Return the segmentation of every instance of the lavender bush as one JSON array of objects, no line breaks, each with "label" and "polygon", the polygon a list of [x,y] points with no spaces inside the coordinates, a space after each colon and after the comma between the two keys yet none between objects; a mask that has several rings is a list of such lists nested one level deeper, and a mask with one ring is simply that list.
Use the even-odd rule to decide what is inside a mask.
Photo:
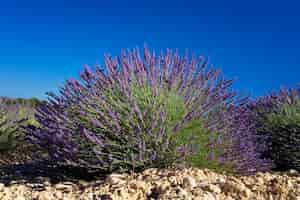
[{"label": "lavender bush", "polygon": [[250,107],[252,111],[256,130],[258,135],[262,136],[260,142],[266,142],[267,147],[263,152],[261,157],[271,159],[274,161],[274,169],[279,170],[300,169],[300,85],[297,89],[281,89],[278,93],[274,93],[260,98],[251,104]]},{"label": "lavender bush", "polygon": [[169,50],[164,54],[157,56],[145,47],[142,59],[138,50],[124,52],[119,58],[105,57],[105,63],[103,67],[97,66],[94,72],[87,66],[81,75],[80,81],[70,79],[57,95],[50,92],[48,101],[39,107],[36,118],[40,126],[28,128],[30,141],[48,150],[51,160],[59,162],[99,169],[107,172],[116,171],[141,170],[150,167],[165,167],[179,162],[195,165],[201,167],[210,162],[219,167],[230,165],[236,172],[247,173],[262,169],[263,163],[258,159],[251,136],[243,138],[249,132],[242,132],[250,126],[244,121],[240,122],[234,113],[239,103],[235,93],[230,90],[232,80],[225,80],[218,70],[208,66],[207,60],[201,57],[179,56],[178,52],[173,53]]},{"label": "lavender bush", "polygon": [[222,161],[228,161],[233,163],[234,169],[236,173],[240,173],[244,175],[250,175],[260,171],[264,172],[270,170],[273,164],[271,159],[262,157],[261,153],[267,150],[265,137],[257,133],[256,125],[255,122],[256,120],[251,109],[249,107],[249,103],[250,103],[248,99],[245,99],[239,103],[238,106],[234,106],[227,115],[233,116],[228,123],[228,128],[222,136],[222,140],[228,141],[230,144],[226,150],[224,155],[219,159]]}]

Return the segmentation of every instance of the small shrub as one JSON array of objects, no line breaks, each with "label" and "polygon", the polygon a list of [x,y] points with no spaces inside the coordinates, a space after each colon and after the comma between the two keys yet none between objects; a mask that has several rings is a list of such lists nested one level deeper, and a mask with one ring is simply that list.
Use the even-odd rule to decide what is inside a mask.
[{"label": "small shrub", "polygon": [[300,169],[300,90],[289,89],[281,89],[279,93],[275,93],[258,99],[257,101],[253,103],[251,108],[256,118],[256,128],[259,135],[261,135],[267,146],[266,150],[262,154],[263,158],[268,158],[274,160],[274,169],[277,170]]},{"label": "small shrub", "polygon": [[0,123],[1,128],[0,133],[0,151],[7,151],[13,149],[16,145],[16,140],[17,130],[16,128],[8,127],[4,127],[7,122],[4,120],[3,119]]},{"label": "small shrub", "polygon": [[228,123],[229,125],[227,131],[221,136],[221,141],[225,140],[229,142],[229,145],[227,145],[224,155],[220,157],[220,161],[230,161],[234,167],[234,172],[239,173],[245,175],[250,175],[260,171],[262,172],[270,170],[273,164],[269,158],[262,157],[261,153],[267,150],[266,144],[264,139],[261,135],[257,133],[257,130],[255,126],[256,119],[253,115],[252,111],[248,108],[249,103],[249,99],[245,99],[237,106],[233,106],[232,110],[226,114],[232,117]]},{"label": "small shrub", "polygon": [[[29,108],[27,105],[18,103],[17,100],[10,99],[1,99],[0,106],[0,164],[8,164],[24,162],[29,160],[32,153],[37,151],[37,148],[33,146],[24,140],[25,136],[24,127],[28,125],[35,126],[39,124],[34,120],[33,115],[33,108]],[[19,101],[24,103],[25,101]]]},{"label": "small shrub", "polygon": [[[207,61],[202,58],[195,58],[189,59],[187,55],[182,57],[168,50],[166,54],[157,57],[145,47],[142,59],[137,50],[130,51],[117,58],[105,57],[105,67],[97,67],[93,72],[87,66],[81,75],[81,81],[69,79],[58,95],[49,92],[49,100],[39,107],[36,117],[39,127],[28,127],[30,141],[47,150],[53,161],[102,170],[106,172],[117,171],[140,170],[151,167],[166,167],[178,163],[186,163],[193,166],[219,168],[231,166],[229,162],[236,161],[245,162],[241,160],[227,159],[220,160],[220,158],[229,158],[224,151],[229,151],[232,146],[230,142],[234,134],[224,134],[228,132],[233,132],[232,123],[233,118],[232,113],[237,102],[235,93],[230,90],[232,80],[225,80],[218,70],[208,67]],[[259,169],[255,162],[251,165]],[[251,161],[257,161],[255,156]],[[253,156],[248,153],[247,158]],[[235,145],[240,141],[235,140]]]},{"label": "small shrub", "polygon": [[18,134],[18,130],[17,126],[13,123],[8,121],[7,119],[5,110],[1,107],[3,106],[1,104],[0,111],[0,150],[2,153],[9,150],[13,149],[16,145],[17,144],[16,139],[16,138]]}]

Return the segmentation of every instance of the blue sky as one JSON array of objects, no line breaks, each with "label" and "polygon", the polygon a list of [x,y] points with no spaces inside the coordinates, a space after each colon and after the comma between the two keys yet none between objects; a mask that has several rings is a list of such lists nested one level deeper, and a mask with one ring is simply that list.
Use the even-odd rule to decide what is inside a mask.
[{"label": "blue sky", "polygon": [[33,97],[44,98],[45,91],[54,91],[68,78],[76,76],[84,64],[102,63],[103,54],[107,52],[117,56],[122,48],[142,47],[145,42],[153,49],[178,48],[182,50],[187,48],[198,54],[209,56],[211,63],[216,67],[221,68],[227,78],[236,78],[234,88],[242,92],[257,96],[265,94],[269,91],[276,90],[281,86],[294,87],[300,80],[300,13],[298,9],[300,5],[295,1],[213,1],[163,0],[140,1],[64,0],[39,1],[27,0],[10,0],[1,2],[0,11],[0,96],[19,97]]}]

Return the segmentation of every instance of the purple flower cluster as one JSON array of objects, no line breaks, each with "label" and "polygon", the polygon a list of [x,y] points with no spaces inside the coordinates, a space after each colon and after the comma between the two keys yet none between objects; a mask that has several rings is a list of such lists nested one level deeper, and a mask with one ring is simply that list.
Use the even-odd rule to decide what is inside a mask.
[{"label": "purple flower cluster", "polygon": [[254,121],[253,112],[249,109],[248,104],[249,100],[246,100],[233,108],[230,114],[232,116],[232,120],[227,124],[231,124],[230,125],[227,131],[222,135],[226,140],[230,141],[230,144],[225,152],[224,157],[221,157],[221,159],[227,161],[231,161],[233,164],[235,172],[240,174],[247,175],[253,174],[259,171],[267,171],[271,168],[272,164],[271,159],[266,159],[261,157],[261,152],[266,151],[265,137],[257,134],[257,130]]},{"label": "purple flower cluster", "polygon": [[299,103],[300,93],[300,83],[297,89],[293,89],[281,88],[279,92],[274,92],[268,95],[261,97],[259,97],[256,101],[250,102],[252,103],[248,106],[252,109],[250,110],[255,110],[258,118],[259,118],[264,115],[264,114],[269,113],[281,107],[286,104],[289,105],[293,105]]}]

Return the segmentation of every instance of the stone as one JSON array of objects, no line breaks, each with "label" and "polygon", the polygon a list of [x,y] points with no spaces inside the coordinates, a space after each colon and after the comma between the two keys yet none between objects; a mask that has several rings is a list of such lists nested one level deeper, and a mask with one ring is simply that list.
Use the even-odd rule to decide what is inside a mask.
[{"label": "stone", "polygon": [[57,199],[63,199],[64,195],[62,191],[57,191],[54,193],[54,197]]},{"label": "stone", "polygon": [[203,200],[216,200],[215,196],[213,194],[209,193],[204,193],[202,197]]},{"label": "stone", "polygon": [[[30,199],[39,200],[74,200],[79,199],[83,200],[100,199],[108,200],[115,199],[173,199],[202,200],[218,200],[216,199],[229,200],[237,199],[244,200],[251,199],[262,200],[266,199],[275,200],[279,196],[283,199],[291,199],[300,200],[300,177],[292,175],[288,172],[284,173],[259,173],[253,176],[238,176],[218,174],[209,170],[188,168],[184,169],[163,169],[165,170],[152,169],[145,172],[130,175],[124,174],[113,174],[108,176],[106,180],[98,180],[83,185],[70,182],[62,182],[55,185],[52,185],[45,180],[40,183],[26,183],[26,181],[15,181],[13,185],[6,186],[0,182],[0,200],[9,200],[13,199],[20,200]],[[149,178],[143,179],[144,175]]]},{"label": "stone", "polygon": [[188,192],[185,190],[181,188],[178,188],[176,192],[178,196],[178,197],[182,198],[186,198],[188,196]]},{"label": "stone", "polygon": [[215,185],[209,184],[207,188],[207,190],[215,194],[218,194],[222,192],[222,190],[220,189],[221,188]]},{"label": "stone", "polygon": [[169,190],[169,189],[171,186],[170,182],[164,181],[165,182],[160,183],[158,188],[160,192],[161,191],[164,192],[164,191]]},{"label": "stone", "polygon": [[157,174],[158,170],[155,168],[150,168],[145,170],[144,170],[143,174],[146,175],[150,175],[148,174],[154,175],[152,174]]},{"label": "stone", "polygon": [[222,177],[219,178],[218,179],[217,177],[216,182],[221,183],[225,183],[226,181],[226,179]]},{"label": "stone", "polygon": [[125,178],[127,178],[120,174],[112,174],[108,176],[106,181],[111,184],[113,185],[124,184],[125,182]]},{"label": "stone", "polygon": [[170,182],[171,186],[175,186],[179,184],[178,180],[176,176],[171,176],[173,177],[169,177],[168,180]]},{"label": "stone", "polygon": [[111,196],[111,195],[104,194],[104,195],[99,196],[100,200],[113,200]]},{"label": "stone", "polygon": [[17,196],[14,200],[26,200],[25,197],[21,196]]},{"label": "stone", "polygon": [[55,199],[52,194],[53,193],[46,191],[42,191],[44,192],[40,192],[38,196],[38,200],[54,200]]},{"label": "stone", "polygon": [[252,195],[252,193],[250,189],[246,188],[245,189],[243,192],[243,196],[247,199],[249,199]]},{"label": "stone", "polygon": [[72,190],[72,185],[64,183],[59,184],[55,185],[55,189],[58,190],[66,192],[71,192]]},{"label": "stone", "polygon": [[45,185],[42,183],[26,183],[25,185],[28,187],[32,188],[34,191],[44,191],[45,189]]},{"label": "stone", "polygon": [[139,190],[146,191],[147,189],[147,184],[143,181],[138,181],[134,180],[128,183],[128,185],[129,187],[135,190],[141,189]]},{"label": "stone", "polygon": [[3,191],[5,187],[5,185],[4,184],[0,183],[0,192],[4,192]]},{"label": "stone", "polygon": [[289,170],[288,174],[290,175],[295,176],[299,175],[297,170],[292,169],[290,170]]},{"label": "stone", "polygon": [[190,177],[191,176],[187,176],[183,178],[183,184],[184,188],[187,188],[192,189],[197,186],[197,184],[194,178]]}]

